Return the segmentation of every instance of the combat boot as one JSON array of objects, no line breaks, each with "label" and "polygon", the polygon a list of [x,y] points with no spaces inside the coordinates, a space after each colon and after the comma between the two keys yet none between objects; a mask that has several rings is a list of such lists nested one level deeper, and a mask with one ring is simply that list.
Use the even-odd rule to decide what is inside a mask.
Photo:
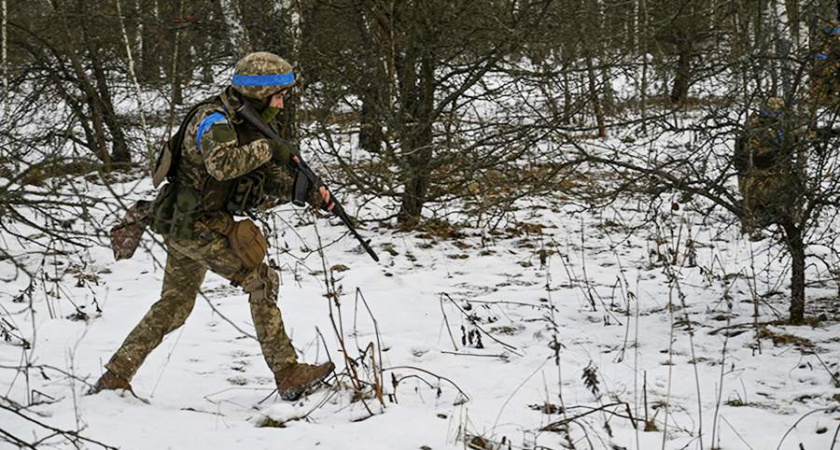
[{"label": "combat boot", "polygon": [[277,374],[278,382],[277,381],[278,392],[281,398],[288,401],[293,401],[298,399],[310,389],[318,385],[336,368],[332,362],[328,362],[318,365],[305,364],[297,363],[291,364],[285,367]]},{"label": "combat boot", "polygon": [[128,380],[125,379],[114,374],[110,371],[106,371],[99,379],[95,385],[88,391],[89,395],[98,393],[104,390],[127,390],[133,394],[133,390]]}]

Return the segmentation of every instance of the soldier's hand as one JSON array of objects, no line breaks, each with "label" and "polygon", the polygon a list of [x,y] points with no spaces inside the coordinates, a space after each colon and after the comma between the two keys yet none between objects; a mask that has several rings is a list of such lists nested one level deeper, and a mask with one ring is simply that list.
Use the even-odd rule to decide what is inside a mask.
[{"label": "soldier's hand", "polygon": [[318,193],[323,201],[323,205],[327,205],[325,207],[326,210],[331,212],[335,208],[335,203],[330,200],[331,196],[329,190],[323,185],[318,188]]},{"label": "soldier's hand", "polygon": [[269,144],[271,148],[272,154],[272,161],[273,161],[282,167],[288,166],[292,154],[291,149],[286,146],[272,140],[268,139]]}]

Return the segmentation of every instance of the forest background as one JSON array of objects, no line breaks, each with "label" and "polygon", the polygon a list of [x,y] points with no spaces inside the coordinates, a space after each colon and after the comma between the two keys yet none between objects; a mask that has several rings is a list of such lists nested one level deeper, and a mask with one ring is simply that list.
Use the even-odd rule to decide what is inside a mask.
[{"label": "forest background", "polygon": [[[28,2],[2,1],[2,121],[0,125],[0,225],[4,238],[26,244],[25,254],[10,245],[0,246],[0,260],[13,269],[11,279],[44,280],[43,269],[31,264],[32,254],[46,255],[100,244],[128,204],[119,194],[104,198],[62,188],[81,178],[106,185],[148,176],[155,154],[192,103],[225,87],[235,61],[250,51],[270,51],[291,60],[302,80],[283,112],[284,136],[299,143],[341,198],[351,196],[359,224],[452,238],[466,228],[495,232],[511,226],[519,200],[545,196],[590,212],[631,200],[639,207],[642,228],[660,223],[663,209],[688,210],[720,219],[718,229],[738,229],[744,213],[730,154],[748,116],[772,96],[783,97],[791,110],[808,117],[811,129],[830,130],[802,145],[808,155],[806,204],[801,218],[763,230],[784,266],[786,315],[778,320],[798,324],[827,320],[807,302],[808,286],[836,286],[840,278],[837,219],[840,189],[834,124],[838,104],[812,101],[812,71],[823,28],[837,26],[838,3],[828,0],[297,0],[43,0]],[[7,341],[22,340],[19,328],[0,321],[0,329]],[[678,256],[658,252],[659,262]],[[809,266],[820,276],[805,279]]]}]

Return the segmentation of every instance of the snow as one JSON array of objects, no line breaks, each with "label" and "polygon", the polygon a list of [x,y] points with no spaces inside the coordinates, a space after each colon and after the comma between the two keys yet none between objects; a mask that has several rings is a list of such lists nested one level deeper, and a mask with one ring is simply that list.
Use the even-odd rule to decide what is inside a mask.
[{"label": "snow", "polygon": [[[826,320],[814,327],[767,324],[758,341],[754,322],[765,324],[786,317],[787,263],[767,241],[747,242],[722,217],[703,217],[686,205],[674,212],[669,201],[657,215],[658,229],[645,225],[633,201],[595,212],[582,211],[557,199],[524,199],[513,219],[497,233],[467,228],[463,239],[449,239],[372,227],[361,231],[372,240],[383,262],[374,264],[338,223],[285,206],[273,214],[270,258],[283,269],[279,307],[302,362],[335,361],[341,373],[347,366],[333,327],[323,267],[345,266],[350,270],[332,273],[340,290],[342,336],[353,359],[371,343],[382,356],[384,405],[372,396],[358,402],[345,375],[298,402],[284,402],[273,394],[274,382],[255,341],[242,333],[254,334],[246,296],[217,275],[209,274],[191,317],[150,356],[132,382],[136,395],[112,392],[84,395],[104,364],[159,295],[165,251],[151,235],[132,260],[115,262],[101,235],[90,250],[45,259],[47,279],[36,279],[31,297],[23,294],[30,281],[0,261],[0,278],[8,280],[0,291],[0,315],[33,345],[26,353],[17,338],[0,341],[0,390],[19,404],[35,403],[25,411],[28,416],[62,430],[80,430],[81,436],[124,449],[285,448],[361,449],[562,448],[571,440],[577,448],[656,449],[708,448],[737,449],[830,449],[838,424],[838,363],[837,286],[827,282],[808,288],[810,315],[825,311]],[[52,434],[48,430],[0,408],[0,429],[30,441]],[[115,192],[135,199],[151,195],[149,181],[112,186]],[[76,188],[92,197],[111,198],[104,186],[81,181]],[[581,377],[588,366],[596,368],[597,397]],[[120,207],[98,209],[96,220],[112,223]],[[569,424],[570,439],[549,424],[580,416]],[[55,448],[76,448],[69,440],[50,438]],[[8,248],[25,253],[26,247],[2,235]],[[316,253],[319,237],[327,245],[324,264]],[[88,315],[87,320],[70,320],[76,305]],[[688,237],[695,243],[694,266],[686,249]],[[43,259],[33,255],[27,263],[36,272]],[[371,382],[374,372],[368,364],[361,376]],[[811,281],[826,277],[811,265]],[[809,252],[830,256],[826,248],[812,247]],[[28,358],[30,371],[16,370]],[[374,201],[362,215],[381,207]]]},{"label": "snow", "polygon": [[[132,260],[116,262],[103,244],[79,254],[46,259],[48,271],[62,277],[60,298],[46,295],[58,283],[37,279],[30,301],[13,302],[29,284],[23,275],[4,285],[0,298],[3,315],[32,345],[29,374],[12,368],[22,365],[24,352],[19,341],[0,342],[0,389],[19,404],[36,403],[25,412],[43,423],[116,447],[129,449],[280,448],[369,449],[422,448],[562,448],[568,441],[562,432],[540,431],[552,423],[581,415],[568,426],[575,448],[677,449],[699,448],[701,424],[703,449],[829,449],[837,424],[838,389],[830,373],[837,372],[838,326],[829,298],[836,298],[836,285],[809,288],[811,309],[827,311],[828,320],[814,327],[768,324],[759,342],[752,322],[768,323],[786,315],[786,264],[767,241],[745,242],[734,227],[720,227],[721,218],[701,216],[686,205],[674,212],[670,204],[656,215],[658,227],[631,228],[642,220],[632,201],[596,212],[585,212],[554,199],[525,199],[509,224],[496,232],[466,228],[460,240],[372,227],[360,231],[373,242],[383,261],[376,265],[345,232],[340,223],[286,206],[273,213],[270,256],[282,269],[280,303],[287,329],[303,362],[335,361],[341,373],[347,365],[332,324],[323,267],[345,266],[350,270],[332,272],[340,293],[340,326],[351,359],[371,344],[382,357],[384,406],[373,396],[357,402],[345,374],[298,402],[284,402],[273,394],[273,378],[262,358],[258,343],[227,323],[254,334],[246,295],[210,273],[186,326],[172,333],[148,359],[131,383],[139,399],[125,393],[83,394],[97,378],[103,365],[159,295],[165,252],[150,235]],[[49,431],[0,409],[2,429],[26,439],[47,437]],[[117,185],[116,190],[136,199],[149,194],[149,183]],[[596,368],[597,397],[582,378],[586,367]],[[88,320],[69,320],[74,303],[88,314]],[[372,382],[369,352],[359,376]],[[103,187],[88,183],[89,195],[109,196]],[[315,252],[319,237],[326,245],[324,263]],[[52,438],[56,448],[74,448],[70,441]],[[694,243],[694,267],[686,247],[689,236]],[[1,276],[13,278],[11,267],[3,265]],[[100,210],[106,224],[116,215]],[[639,421],[634,430],[627,412]],[[653,430],[644,432],[646,416]]]}]

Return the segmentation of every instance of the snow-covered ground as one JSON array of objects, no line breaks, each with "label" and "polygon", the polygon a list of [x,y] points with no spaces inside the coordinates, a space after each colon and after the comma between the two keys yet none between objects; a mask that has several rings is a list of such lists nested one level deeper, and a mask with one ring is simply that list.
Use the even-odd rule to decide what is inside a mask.
[{"label": "snow-covered ground", "polygon": [[[187,325],[171,334],[144,364],[132,383],[138,398],[113,392],[83,395],[110,356],[159,295],[165,251],[146,236],[151,253],[139,251],[131,261],[114,262],[109,248],[100,245],[70,259],[59,255],[46,259],[46,276],[24,293],[29,281],[20,276],[2,287],[0,316],[33,346],[25,353],[18,338],[0,342],[0,389],[19,404],[36,403],[25,411],[28,417],[61,430],[80,430],[81,436],[123,449],[333,449],[506,448],[653,449],[705,448],[830,450],[838,424],[840,391],[832,378],[840,363],[835,285],[809,288],[811,310],[826,314],[821,325],[795,327],[764,324],[787,316],[785,263],[767,242],[745,242],[734,227],[720,229],[716,217],[702,217],[667,203],[655,225],[633,229],[643,215],[632,202],[593,214],[556,202],[522,200],[512,222],[496,232],[467,229],[454,238],[373,228],[364,229],[383,260],[377,265],[347,235],[325,249],[326,261],[308,250],[339,239],[346,231],[339,223],[288,208],[277,211],[270,255],[282,269],[281,310],[302,362],[334,360],[342,373],[346,368],[338,337],[342,335],[351,359],[373,343],[357,370],[367,382],[381,374],[384,397],[355,400],[350,380],[344,375],[297,403],[284,402],[273,394],[273,381],[256,341],[242,333],[254,334],[246,296],[211,273]],[[31,442],[50,435],[52,431],[0,408],[0,429]],[[331,308],[340,332],[333,330],[323,266],[334,268],[341,306]],[[87,313],[87,320],[71,320],[74,303]],[[74,448],[68,439],[50,438],[57,448]],[[33,367],[19,372],[26,355]],[[102,187],[91,186],[92,193],[108,196]],[[151,188],[142,183],[133,197]],[[94,443],[82,441],[81,448],[98,448]],[[4,279],[15,274],[4,266]]]}]

